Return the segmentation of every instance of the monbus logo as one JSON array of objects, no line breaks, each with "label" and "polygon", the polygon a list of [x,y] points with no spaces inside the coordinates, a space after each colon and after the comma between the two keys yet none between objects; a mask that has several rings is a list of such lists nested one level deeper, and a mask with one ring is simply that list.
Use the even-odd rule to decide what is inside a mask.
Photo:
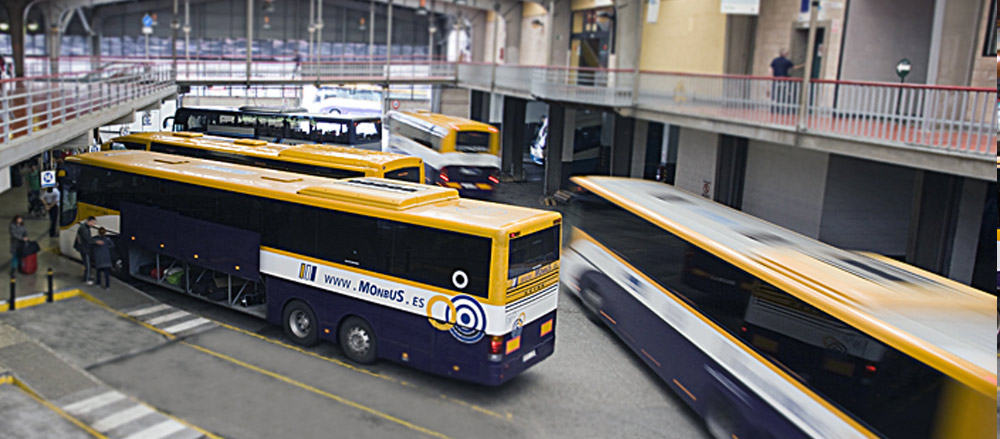
[{"label": "monbus logo", "polygon": [[303,263],[300,266],[299,278],[310,282],[314,281],[316,276],[317,270],[317,266],[309,264]]}]

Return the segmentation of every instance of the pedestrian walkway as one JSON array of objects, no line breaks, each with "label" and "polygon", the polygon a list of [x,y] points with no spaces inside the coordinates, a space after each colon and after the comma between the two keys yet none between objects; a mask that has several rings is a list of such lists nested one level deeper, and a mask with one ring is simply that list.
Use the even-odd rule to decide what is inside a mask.
[{"label": "pedestrian walkway", "polygon": [[5,439],[92,439],[92,435],[48,408],[29,394],[12,384],[4,382],[10,380],[0,377],[0,419],[3,419],[1,436]]},{"label": "pedestrian walkway", "polygon": [[[32,276],[15,272],[16,285],[18,296],[22,297],[47,290],[47,268],[53,268],[53,290],[58,291],[73,288],[82,283],[82,266],[77,262],[59,256],[59,237],[53,238],[48,237],[49,218],[37,218],[27,214],[28,204],[28,189],[26,184],[0,193],[0,220],[5,234],[0,241],[0,273],[9,274],[11,266],[10,240],[8,228],[15,215],[20,215],[24,218],[29,238],[38,242],[42,250],[38,255],[38,269]],[[0,290],[0,301],[8,301],[9,287],[5,284]]]},{"label": "pedestrian walkway", "polygon": [[173,336],[189,336],[217,327],[217,325],[209,320],[178,309],[166,304],[159,304],[126,311],[128,315],[148,325]]},{"label": "pedestrian walkway", "polygon": [[68,414],[80,420],[98,432],[112,439],[194,439],[207,437],[204,434],[158,411],[150,406],[132,399],[120,392],[103,386],[97,386],[60,399],[54,402]]}]

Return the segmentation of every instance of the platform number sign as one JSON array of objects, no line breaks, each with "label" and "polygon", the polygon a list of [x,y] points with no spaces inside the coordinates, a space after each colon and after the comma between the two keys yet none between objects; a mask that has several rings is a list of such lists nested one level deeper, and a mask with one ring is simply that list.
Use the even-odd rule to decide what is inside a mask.
[{"label": "platform number sign", "polygon": [[53,170],[49,170],[40,172],[40,179],[41,187],[43,188],[56,187],[56,172]]}]

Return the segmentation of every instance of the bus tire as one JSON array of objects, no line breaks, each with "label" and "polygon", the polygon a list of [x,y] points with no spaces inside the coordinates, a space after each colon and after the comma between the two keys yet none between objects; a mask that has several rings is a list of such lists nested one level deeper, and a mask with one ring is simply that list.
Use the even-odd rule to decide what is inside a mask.
[{"label": "bus tire", "polygon": [[362,318],[355,316],[350,316],[340,326],[338,337],[339,343],[345,355],[353,361],[362,364],[369,364],[374,362],[377,357],[377,349],[378,345],[375,333],[369,324]]},{"label": "bus tire", "polygon": [[304,346],[311,346],[316,344],[318,340],[318,322],[315,314],[311,308],[305,303],[301,301],[295,300],[286,305],[283,314],[283,325],[285,334],[296,344]]},{"label": "bus tire", "polygon": [[588,318],[592,321],[603,325],[604,321],[600,318],[603,301],[599,293],[594,290],[590,284],[582,288],[580,292],[580,300],[584,308]]},{"label": "bus tire", "polygon": [[717,439],[731,439],[734,437],[740,437],[736,422],[729,409],[719,404],[715,404],[708,409],[704,418],[705,425],[711,437]]}]

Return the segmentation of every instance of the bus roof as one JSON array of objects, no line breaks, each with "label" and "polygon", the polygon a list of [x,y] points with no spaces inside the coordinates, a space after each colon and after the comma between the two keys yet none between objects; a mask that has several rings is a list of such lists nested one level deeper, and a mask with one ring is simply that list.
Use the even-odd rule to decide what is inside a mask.
[{"label": "bus roof", "polygon": [[459,198],[456,190],[434,186],[377,178],[358,178],[338,180],[260,168],[145,151],[129,150],[97,152],[70,156],[67,161],[216,188],[308,205],[333,208],[354,213],[372,215],[416,224],[445,226],[469,233],[485,236],[501,236],[537,225],[539,221],[553,221],[559,218],[559,214],[541,210]]},{"label": "bus roof", "polygon": [[486,131],[494,133],[498,132],[497,128],[489,124],[469,119],[424,111],[402,111],[400,112],[390,112],[400,115],[411,117],[427,123],[447,129],[453,129],[461,131]]},{"label": "bus roof", "polygon": [[234,139],[212,136],[205,136],[200,133],[172,132],[144,132],[118,137],[111,140],[120,142],[132,139],[172,144],[209,150],[225,151],[247,156],[276,159],[327,166],[338,165],[359,169],[378,170],[395,169],[422,165],[422,160],[417,157],[385,152],[322,144],[279,144],[249,139]]},{"label": "bus roof", "polygon": [[706,199],[658,182],[608,177],[573,177],[574,182],[661,227],[692,241],[712,253],[795,294],[798,298],[907,353],[987,394],[996,382],[996,371],[989,346],[989,330],[996,321],[993,310],[997,303],[996,297],[931,273],[874,254],[845,251],[809,238]]},{"label": "bus roof", "polygon": [[234,107],[216,106],[199,106],[197,107],[181,107],[182,109],[195,110],[218,111],[258,115],[285,116],[303,116],[315,118],[324,118],[355,121],[382,120],[379,116],[344,114],[322,113],[313,113],[298,111],[285,112],[275,111],[265,111],[243,110]]}]

